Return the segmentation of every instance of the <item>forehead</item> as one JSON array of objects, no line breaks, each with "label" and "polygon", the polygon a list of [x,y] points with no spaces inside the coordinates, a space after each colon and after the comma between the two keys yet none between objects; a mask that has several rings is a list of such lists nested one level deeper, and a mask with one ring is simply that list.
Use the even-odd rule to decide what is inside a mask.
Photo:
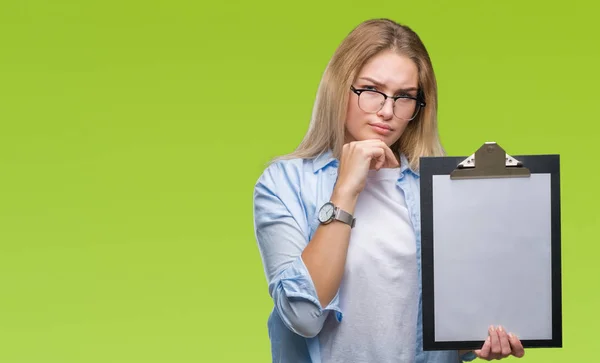
[{"label": "forehead", "polygon": [[363,77],[367,77],[372,78],[385,85],[390,87],[413,86],[417,86],[418,80],[418,70],[414,61],[407,57],[392,51],[387,51],[373,56],[362,68],[358,74],[358,78]]}]

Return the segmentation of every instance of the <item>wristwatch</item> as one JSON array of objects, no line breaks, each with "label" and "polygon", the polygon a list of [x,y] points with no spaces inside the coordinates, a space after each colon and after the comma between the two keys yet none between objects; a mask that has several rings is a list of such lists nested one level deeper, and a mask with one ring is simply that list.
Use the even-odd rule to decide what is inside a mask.
[{"label": "wristwatch", "polygon": [[336,206],[330,201],[322,206],[319,211],[318,216],[319,221],[323,224],[328,224],[335,220],[340,221],[349,225],[353,228],[355,224],[355,218],[349,213],[343,210]]}]

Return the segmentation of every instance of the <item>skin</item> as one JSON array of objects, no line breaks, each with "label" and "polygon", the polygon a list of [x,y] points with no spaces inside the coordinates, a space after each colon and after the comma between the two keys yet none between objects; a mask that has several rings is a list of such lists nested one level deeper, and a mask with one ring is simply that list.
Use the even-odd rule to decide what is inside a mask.
[{"label": "skin", "polygon": [[[394,95],[405,94],[416,96],[418,84],[418,70],[416,64],[411,60],[392,51],[387,51],[372,58],[360,71],[353,85],[357,88],[378,90],[390,96]],[[351,92],[347,109],[346,130],[346,144],[353,141],[374,139],[383,141],[389,147],[399,139],[409,122],[395,117],[393,110],[393,100],[387,99],[382,109],[374,114],[366,113],[358,107],[358,95]],[[382,135],[376,132],[371,125],[380,123],[389,127],[393,130],[387,135]]]},{"label": "skin", "polygon": [[[389,147],[399,139],[409,122],[394,116],[392,99],[387,99],[381,110],[376,113],[366,113],[358,107],[358,96],[349,90],[349,101],[347,111],[345,142],[339,164],[338,180],[332,194],[331,202],[353,215],[358,196],[365,186],[368,170],[399,167],[399,158]],[[331,223],[318,226],[312,239],[304,250],[302,256],[315,285],[321,304],[325,307],[333,298],[341,283],[347,253],[351,227],[343,223]],[[391,51],[387,51],[374,56],[360,71],[353,85],[357,88],[366,88],[378,90],[390,96],[404,93],[415,96],[418,85],[418,70],[416,64],[408,58]],[[480,358],[486,360],[501,359],[512,355],[520,358],[525,354],[520,340],[500,327],[491,326],[488,332],[488,336],[482,348],[473,352]],[[388,133],[374,127],[375,123],[389,129]]]}]

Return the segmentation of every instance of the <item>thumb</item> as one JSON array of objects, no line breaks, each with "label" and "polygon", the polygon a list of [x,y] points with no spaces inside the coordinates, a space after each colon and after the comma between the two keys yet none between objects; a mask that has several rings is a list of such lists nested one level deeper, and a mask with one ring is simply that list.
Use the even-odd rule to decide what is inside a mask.
[{"label": "thumb", "polygon": [[488,357],[490,353],[491,343],[490,337],[488,336],[485,341],[481,349],[475,350],[473,350],[477,357],[481,359],[489,360]]}]

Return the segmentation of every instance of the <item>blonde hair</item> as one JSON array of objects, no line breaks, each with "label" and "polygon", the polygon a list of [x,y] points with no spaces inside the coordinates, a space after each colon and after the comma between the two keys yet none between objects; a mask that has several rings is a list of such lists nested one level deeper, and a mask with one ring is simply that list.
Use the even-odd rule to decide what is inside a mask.
[{"label": "blonde hair", "polygon": [[427,51],[417,34],[408,27],[387,19],[373,19],[363,22],[351,31],[338,47],[326,68],[319,85],[308,131],[295,151],[274,160],[298,158],[313,158],[326,151],[331,149],[335,158],[340,158],[345,136],[345,124],[350,88],[358,73],[369,59],[383,51],[392,50],[413,60],[417,66],[419,78],[419,87],[426,103],[415,119],[409,122],[399,140],[391,147],[393,151],[406,155],[410,169],[419,170],[419,157],[445,155],[439,139],[437,125],[437,85],[431,62]]}]

